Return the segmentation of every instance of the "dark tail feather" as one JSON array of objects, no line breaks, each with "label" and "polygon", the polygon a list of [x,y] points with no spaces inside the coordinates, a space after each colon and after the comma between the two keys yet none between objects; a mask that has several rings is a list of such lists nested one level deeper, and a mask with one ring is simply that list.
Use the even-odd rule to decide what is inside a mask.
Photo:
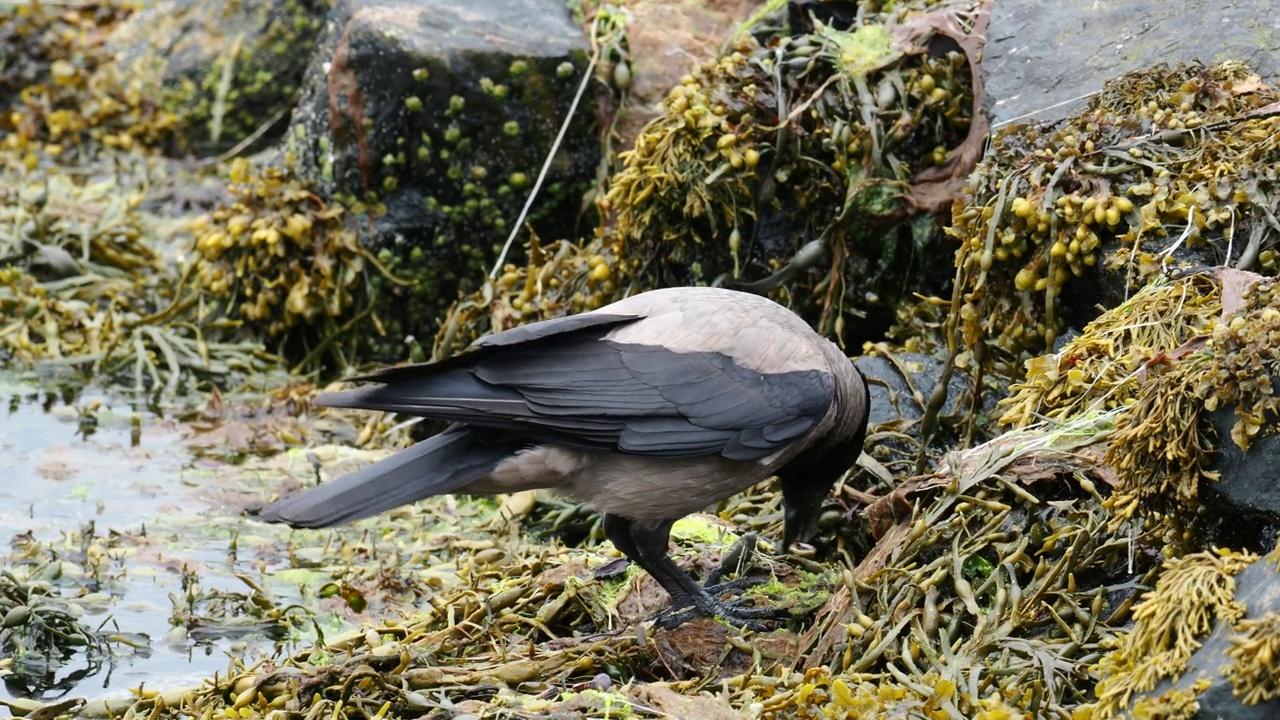
[{"label": "dark tail feather", "polygon": [[457,421],[483,419],[493,412],[497,417],[530,415],[530,411],[526,400],[514,390],[482,382],[465,369],[448,369],[439,372],[427,373],[431,366],[426,366],[417,377],[406,376],[398,379],[392,384],[361,387],[342,391],[321,393],[313,399],[313,403],[321,406],[386,411]]},{"label": "dark tail feather", "polygon": [[258,517],[267,522],[288,524],[293,527],[314,528],[327,527],[367,517],[432,496],[452,492],[487,474],[499,463],[519,450],[519,445],[481,436],[467,429],[451,429],[352,473],[265,507]]}]

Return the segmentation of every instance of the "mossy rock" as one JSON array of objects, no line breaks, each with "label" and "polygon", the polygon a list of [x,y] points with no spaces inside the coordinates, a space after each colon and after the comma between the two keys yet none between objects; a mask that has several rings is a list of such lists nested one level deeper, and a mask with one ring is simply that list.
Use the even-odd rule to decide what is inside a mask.
[{"label": "mossy rock", "polygon": [[206,3],[193,0],[162,0],[130,16],[110,37],[107,44],[117,58],[112,69],[123,89],[151,96],[175,117],[184,130],[171,151],[209,156],[237,146],[258,132],[265,143],[280,136],[286,126],[281,120],[297,98],[299,84],[331,3],[327,0],[275,0],[259,3],[226,0]]},{"label": "mossy rock", "polygon": [[[476,291],[502,250],[583,81],[590,47],[562,2],[526,0],[516,3],[480,2],[463,5],[422,1],[407,3],[353,0],[336,4],[306,81],[303,98],[289,134],[303,176],[317,181],[319,191],[350,207],[349,223],[390,274],[406,281],[400,284],[380,275],[372,280],[380,342],[373,355],[386,359],[402,358],[404,336],[430,337],[445,310],[461,292]],[[581,103],[552,162],[529,219],[540,237],[574,237],[585,191],[595,175],[600,154],[590,101]]]}]

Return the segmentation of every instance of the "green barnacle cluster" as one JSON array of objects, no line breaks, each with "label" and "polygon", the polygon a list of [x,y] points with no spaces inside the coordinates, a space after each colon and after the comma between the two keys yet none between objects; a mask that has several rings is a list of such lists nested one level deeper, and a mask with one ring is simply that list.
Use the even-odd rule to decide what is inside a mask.
[{"label": "green barnacle cluster", "polygon": [[[917,171],[938,165],[967,132],[971,119],[972,96],[967,58],[957,51],[935,58],[898,45],[883,25],[869,24],[848,32],[824,27],[811,34],[777,38],[764,45],[745,33],[724,56],[697,64],[664,98],[661,114],[642,130],[633,148],[619,155],[624,166],[614,177],[601,209],[614,212],[629,267],[646,269],[651,284],[739,283],[777,275],[770,287],[786,287],[802,312],[817,309],[825,332],[842,323],[846,302],[853,311],[879,297],[894,297],[901,288],[902,258],[894,256],[895,243],[883,241],[885,227],[903,218],[902,189]],[[830,251],[802,261],[801,248],[816,239]]]},{"label": "green barnacle cluster", "polygon": [[138,83],[123,82],[106,67],[112,56],[99,42],[90,42],[124,21],[137,9],[137,4],[126,0],[82,5],[24,3],[5,11],[7,30],[0,37],[0,57],[27,59],[6,68],[0,87],[0,148],[23,154],[27,169],[34,170],[42,160],[81,155],[86,140],[105,148],[131,149],[136,146],[156,147],[174,140],[180,124],[175,114],[156,107]]},{"label": "green barnacle cluster", "polygon": [[256,171],[245,158],[233,161],[229,173],[235,200],[200,219],[195,230],[195,258],[192,271],[197,291],[206,299],[218,303],[226,315],[256,330],[266,339],[280,344],[288,356],[298,357],[314,352],[322,342],[330,342],[356,319],[369,313],[368,275],[375,262],[361,246],[354,232],[341,224],[342,205],[327,205],[287,167],[266,167]]},{"label": "green barnacle cluster", "polygon": [[[543,81],[553,66],[548,60],[502,58],[477,58],[463,70],[437,67],[438,58],[405,72],[412,77],[411,89],[402,100],[406,111],[385,127],[367,128],[368,146],[378,148],[372,180],[376,190],[343,197],[354,216],[371,210],[379,219],[370,250],[388,272],[370,277],[371,293],[388,312],[380,313],[380,336],[368,339],[369,356],[387,360],[403,357],[405,336],[425,337],[443,327],[451,301],[482,289],[539,174],[539,164],[550,140],[547,121],[565,98]],[[596,152],[582,140],[571,140],[560,150],[563,160],[550,169],[526,220],[536,231],[562,237],[572,231],[585,183],[573,165]],[[511,248],[513,264],[524,263],[519,244]],[[579,113],[572,122],[575,128],[589,121],[589,114]],[[354,155],[346,155],[341,164],[356,162]],[[569,137],[590,137],[584,132]]]},{"label": "green barnacle cluster", "polygon": [[[1108,720],[1126,713],[1137,695],[1153,690],[1161,680],[1178,677],[1186,667],[1187,662],[1217,621],[1235,625],[1247,609],[1235,599],[1235,576],[1258,558],[1252,554],[1227,550],[1199,552],[1167,562],[1153,590],[1145,594],[1133,612],[1133,627],[1110,642],[1110,651],[1102,657],[1094,670],[1101,679],[1095,689],[1097,701],[1078,709],[1075,716],[1081,720]],[[1274,679],[1274,668],[1267,670]]]},{"label": "green barnacle cluster", "polygon": [[1074,279],[1088,274],[1094,287],[1106,276],[1134,291],[1167,267],[1218,263],[1228,258],[1235,267],[1273,272],[1280,235],[1269,216],[1280,197],[1280,181],[1273,168],[1280,149],[1280,115],[1259,111],[1280,97],[1237,62],[1205,68],[1199,64],[1134,72],[1108,83],[1080,114],[1051,126],[1018,126],[999,130],[954,215],[950,234],[958,239],[958,317],[966,348],[982,345],[987,360],[1005,362],[1023,359],[1052,344],[1068,322],[1063,296]]}]

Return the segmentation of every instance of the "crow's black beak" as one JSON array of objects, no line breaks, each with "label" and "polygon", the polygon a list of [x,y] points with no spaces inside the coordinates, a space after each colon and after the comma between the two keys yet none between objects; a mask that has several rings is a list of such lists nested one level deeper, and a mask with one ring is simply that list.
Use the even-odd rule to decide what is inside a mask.
[{"label": "crow's black beak", "polygon": [[781,483],[784,497],[784,528],[779,553],[791,551],[793,543],[806,542],[815,535],[822,505],[830,490],[830,486],[816,487],[810,483],[797,483],[783,479]]}]

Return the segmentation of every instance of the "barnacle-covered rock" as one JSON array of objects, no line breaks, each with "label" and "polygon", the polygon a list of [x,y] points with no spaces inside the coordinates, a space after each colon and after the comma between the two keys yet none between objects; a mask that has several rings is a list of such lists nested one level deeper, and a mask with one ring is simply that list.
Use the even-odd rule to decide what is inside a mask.
[{"label": "barnacle-covered rock", "polygon": [[[433,334],[445,309],[462,293],[477,291],[507,241],[543,165],[586,77],[589,44],[558,0],[484,1],[465,4],[344,0],[335,5],[304,83],[303,96],[289,132],[302,176],[315,182],[318,192],[350,209],[346,222],[392,274],[413,281],[404,285],[375,276],[372,286],[384,332],[372,356],[399,360],[404,336]],[[541,236],[574,238],[584,192],[595,175],[600,152],[589,95],[577,107],[528,220]]]}]

